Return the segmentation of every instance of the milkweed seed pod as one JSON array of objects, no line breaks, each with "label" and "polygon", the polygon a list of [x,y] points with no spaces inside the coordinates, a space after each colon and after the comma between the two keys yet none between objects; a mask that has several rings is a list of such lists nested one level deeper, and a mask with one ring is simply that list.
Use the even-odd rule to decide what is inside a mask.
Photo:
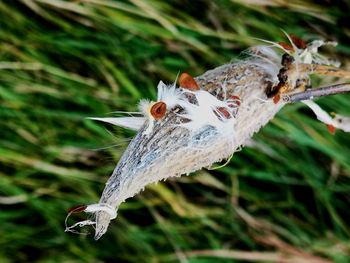
[{"label": "milkweed seed pod", "polygon": [[[179,77],[179,87],[176,83],[169,85],[159,82],[157,102],[142,100],[139,105],[141,117],[92,118],[135,130],[137,134],[130,143],[108,181],[98,204],[89,205],[78,210],[93,214],[93,219],[80,222],[66,228],[66,231],[73,231],[76,226],[95,225],[95,239],[99,239],[107,230],[110,221],[116,217],[119,205],[142,190],[148,184],[193,172],[228,158],[248,142],[250,138],[272,119],[276,114],[288,101],[284,95],[303,90],[310,84],[309,74],[318,70],[325,71],[335,63],[318,54],[318,48],[325,44],[333,44],[333,42],[314,41],[308,45],[294,37],[288,45],[269,42],[271,46],[260,46],[252,48],[248,51],[249,56],[245,59],[224,65],[211,70],[196,78],[192,78],[189,74],[185,73]],[[332,118],[326,116],[312,103],[305,102],[313,109],[320,120],[334,127],[348,129],[342,123],[349,123],[345,117]],[[281,58],[285,53],[288,57]],[[279,50],[275,51],[276,46]]]}]

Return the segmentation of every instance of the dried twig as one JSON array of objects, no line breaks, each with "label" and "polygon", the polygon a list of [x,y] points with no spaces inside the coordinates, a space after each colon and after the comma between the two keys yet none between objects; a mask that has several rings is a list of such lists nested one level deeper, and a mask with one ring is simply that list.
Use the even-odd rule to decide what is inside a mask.
[{"label": "dried twig", "polygon": [[286,94],[282,95],[282,100],[285,102],[290,103],[313,99],[320,97],[328,96],[350,92],[350,86],[349,82],[344,84],[340,84],[314,89],[308,89],[302,92],[295,93],[291,94]]}]

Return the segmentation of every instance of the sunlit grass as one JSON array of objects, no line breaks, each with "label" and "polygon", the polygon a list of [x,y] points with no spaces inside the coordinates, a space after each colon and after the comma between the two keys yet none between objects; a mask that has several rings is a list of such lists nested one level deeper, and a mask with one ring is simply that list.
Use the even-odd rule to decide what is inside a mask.
[{"label": "sunlit grass", "polygon": [[[288,5],[286,0],[255,5],[246,1],[157,1],[126,1],[90,0],[72,1],[50,0],[0,1],[0,122],[1,128],[0,151],[0,262],[99,262],[115,260],[138,262],[227,262],[246,260],[272,262],[290,255],[292,262],[322,258],[339,262],[347,262],[350,251],[350,194],[350,136],[338,131],[333,137],[324,125],[316,121],[312,113],[300,104],[288,106],[256,136],[257,148],[245,148],[235,155],[228,166],[214,171],[203,170],[191,176],[173,179],[147,187],[145,191],[122,205],[107,234],[96,243],[91,236],[79,236],[63,233],[67,208],[80,204],[96,203],[107,180],[133,133],[126,130],[101,125],[85,118],[91,116],[110,116],[111,112],[120,110],[135,111],[138,100],[143,97],[155,98],[157,81],[173,82],[180,70],[196,75],[237,58],[242,51],[259,42],[256,38],[280,41],[285,39],[281,29],[307,39],[328,38],[339,40],[340,44],[335,50],[327,50],[330,56],[338,57],[346,67],[350,53],[347,19],[350,9],[345,1],[331,7],[300,1]],[[327,110],[350,116],[349,94],[319,100]]]}]

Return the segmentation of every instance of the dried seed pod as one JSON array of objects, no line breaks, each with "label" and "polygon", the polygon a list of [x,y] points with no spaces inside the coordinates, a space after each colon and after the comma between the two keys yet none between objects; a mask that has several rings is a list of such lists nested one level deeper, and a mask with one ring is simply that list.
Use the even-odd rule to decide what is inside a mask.
[{"label": "dried seed pod", "polygon": [[200,89],[197,83],[193,77],[187,73],[182,73],[179,78],[179,83],[180,87],[194,91],[195,91]]},{"label": "dried seed pod", "polygon": [[155,120],[159,120],[164,117],[165,114],[167,109],[166,103],[165,103],[161,101],[159,102],[154,103],[150,109],[150,113]]},{"label": "dried seed pod", "polygon": [[[308,46],[305,53],[301,50],[294,50],[293,55],[301,59],[288,66],[290,57],[285,56],[284,65],[287,71],[279,73],[279,84],[275,82],[281,62],[280,53],[276,53],[269,47],[256,48],[258,53],[252,53],[252,57],[246,60],[228,64],[207,72],[197,79],[202,90],[198,90],[198,84],[187,74],[181,75],[180,82],[182,89],[177,89],[175,85],[166,85],[161,81],[158,86],[158,103],[142,103],[142,114],[151,121],[145,123],[133,140],[124,154],[107,183],[99,202],[87,206],[83,213],[92,213],[92,220],[84,220],[68,226],[65,219],[66,231],[77,233],[74,228],[92,225],[95,229],[95,240],[99,239],[107,230],[110,223],[117,215],[117,211],[121,203],[143,190],[146,185],[165,179],[193,172],[203,167],[209,167],[212,163],[229,158],[235,152],[248,142],[249,138],[271,120],[280,109],[288,103],[302,101],[312,110],[320,121],[335,128],[350,132],[350,118],[338,115],[333,118],[326,112],[310,99],[339,93],[350,92],[350,84],[340,84],[327,87],[299,92],[310,75],[315,73],[350,78],[349,72],[328,66],[331,61],[319,55],[318,48],[328,43],[323,41],[315,41]],[[154,129],[154,119],[161,118],[165,119],[166,109],[174,111],[178,107],[182,109]],[[239,93],[241,100],[229,97]],[[231,86],[226,89],[222,88],[229,82]],[[238,102],[242,102],[239,107],[235,107]],[[188,78],[191,84],[186,84]],[[267,94],[271,100],[266,100]],[[302,43],[295,46],[302,47]],[[266,59],[272,62],[267,64]],[[284,100],[278,103],[279,98]],[[272,87],[272,82],[277,86]]]}]

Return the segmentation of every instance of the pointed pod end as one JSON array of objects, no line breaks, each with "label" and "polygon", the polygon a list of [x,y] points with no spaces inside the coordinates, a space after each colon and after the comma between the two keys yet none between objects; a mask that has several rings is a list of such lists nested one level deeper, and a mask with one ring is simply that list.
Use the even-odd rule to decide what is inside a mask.
[{"label": "pointed pod end", "polygon": [[95,234],[94,238],[95,240],[99,240],[106,232],[110,223],[111,219],[112,219],[110,214],[108,212],[104,211],[100,211],[96,213],[96,219]]}]

